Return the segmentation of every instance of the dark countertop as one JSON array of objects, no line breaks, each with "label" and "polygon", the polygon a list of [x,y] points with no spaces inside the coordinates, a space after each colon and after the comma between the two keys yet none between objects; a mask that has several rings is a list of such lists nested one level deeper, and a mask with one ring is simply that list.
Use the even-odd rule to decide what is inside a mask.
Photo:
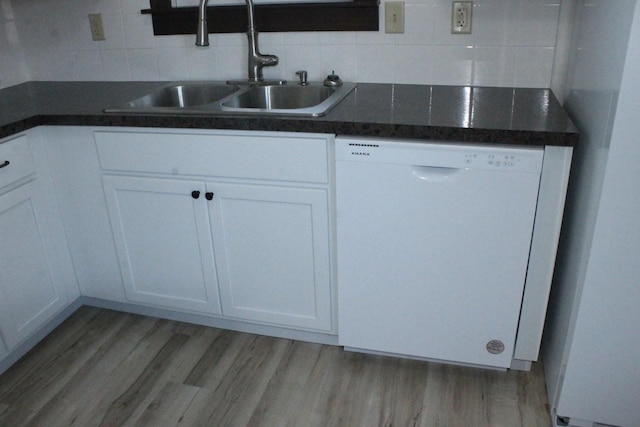
[{"label": "dark countertop", "polygon": [[353,92],[323,118],[232,116],[228,115],[199,116],[116,114],[106,114],[101,111],[107,107],[115,107],[145,94],[168,82],[29,82],[0,90],[0,138],[40,125],[76,125],[224,129],[329,133],[341,135],[391,137],[446,141],[533,145],[574,146],[578,140],[578,132],[566,113],[550,90],[542,89],[380,84],[361,83]]}]

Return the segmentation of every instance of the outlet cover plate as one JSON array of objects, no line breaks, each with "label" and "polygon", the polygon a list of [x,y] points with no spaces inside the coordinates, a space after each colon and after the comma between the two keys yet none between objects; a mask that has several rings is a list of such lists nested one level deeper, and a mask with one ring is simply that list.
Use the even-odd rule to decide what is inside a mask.
[{"label": "outlet cover plate", "polygon": [[93,13],[88,15],[90,26],[91,33],[93,41],[102,41],[106,40],[105,37],[104,29],[101,14],[99,13]]},{"label": "outlet cover plate", "polygon": [[473,1],[461,1],[457,2],[452,2],[451,30],[452,34],[471,34],[472,26]]}]

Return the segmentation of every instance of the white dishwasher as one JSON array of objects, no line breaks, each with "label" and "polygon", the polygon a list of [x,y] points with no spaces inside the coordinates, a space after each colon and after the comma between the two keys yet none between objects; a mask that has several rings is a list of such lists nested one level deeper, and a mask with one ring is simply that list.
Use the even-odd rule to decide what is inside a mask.
[{"label": "white dishwasher", "polygon": [[350,350],[386,353],[451,362],[505,368],[510,366],[513,354],[529,254],[543,155],[542,148],[528,148],[364,139],[337,138],[336,142],[337,232],[339,344]]}]

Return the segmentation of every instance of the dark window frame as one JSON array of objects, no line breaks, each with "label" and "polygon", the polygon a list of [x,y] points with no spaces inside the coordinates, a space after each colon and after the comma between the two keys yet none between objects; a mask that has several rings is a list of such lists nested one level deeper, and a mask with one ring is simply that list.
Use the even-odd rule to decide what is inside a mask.
[{"label": "dark window frame", "polygon": [[[261,32],[324,31],[379,31],[379,0],[354,0],[349,2],[255,4],[256,29]],[[143,9],[142,14],[152,14],[154,35],[196,34],[198,7],[171,7],[171,0],[150,0],[150,9]],[[245,5],[208,6],[207,11],[209,33],[244,33],[247,28],[247,14]]]}]

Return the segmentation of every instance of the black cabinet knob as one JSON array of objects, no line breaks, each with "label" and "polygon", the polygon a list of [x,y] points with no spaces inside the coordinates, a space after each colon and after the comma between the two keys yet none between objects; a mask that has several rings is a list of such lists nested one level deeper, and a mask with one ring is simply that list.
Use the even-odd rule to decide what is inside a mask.
[{"label": "black cabinet knob", "polygon": [[214,195],[214,193],[212,192],[208,192],[204,194],[206,195],[205,196],[207,200],[211,201],[213,199]]},{"label": "black cabinet knob", "polygon": [[192,191],[191,195],[193,199],[198,199],[200,195],[200,191]]}]

